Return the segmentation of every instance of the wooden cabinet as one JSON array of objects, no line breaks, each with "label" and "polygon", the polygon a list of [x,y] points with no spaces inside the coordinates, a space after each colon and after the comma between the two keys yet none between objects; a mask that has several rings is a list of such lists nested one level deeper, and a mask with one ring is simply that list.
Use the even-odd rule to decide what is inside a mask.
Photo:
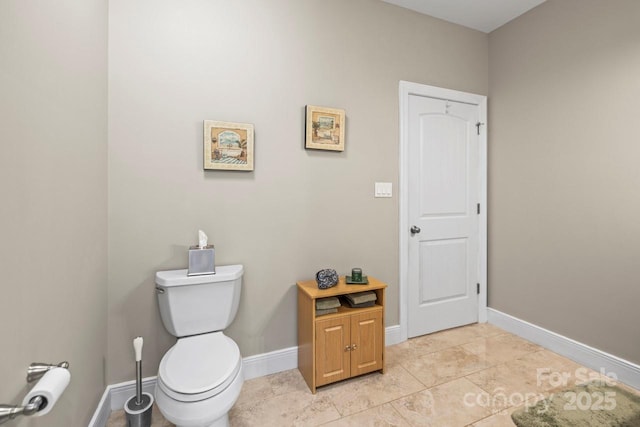
[{"label": "wooden cabinet", "polygon": [[[324,290],[318,289],[315,280],[298,282],[298,367],[312,392],[315,393],[317,387],[355,376],[375,371],[384,372],[384,293],[387,285],[369,276],[369,285],[346,285],[342,276],[338,285]],[[363,291],[374,291],[377,295],[376,305],[364,308],[352,308],[343,304],[336,313],[316,317],[316,299],[320,298],[343,295]]]},{"label": "wooden cabinet", "polygon": [[316,360],[316,387],[351,377],[383,369],[383,340],[382,311],[381,307],[377,307],[373,310],[368,310],[360,313],[325,319],[320,318],[315,321],[316,337],[316,348],[315,352]]}]

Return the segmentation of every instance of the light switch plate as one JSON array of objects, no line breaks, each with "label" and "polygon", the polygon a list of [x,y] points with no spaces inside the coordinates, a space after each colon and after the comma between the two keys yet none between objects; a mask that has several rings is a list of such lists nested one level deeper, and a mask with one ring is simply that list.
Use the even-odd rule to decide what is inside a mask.
[{"label": "light switch plate", "polygon": [[392,183],[388,182],[375,182],[375,186],[374,197],[377,198],[388,198],[392,197]]}]

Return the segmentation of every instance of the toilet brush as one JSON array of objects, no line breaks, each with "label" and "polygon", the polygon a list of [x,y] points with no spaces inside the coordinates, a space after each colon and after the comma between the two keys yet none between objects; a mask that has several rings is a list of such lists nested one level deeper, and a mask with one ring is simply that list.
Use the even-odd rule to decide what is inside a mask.
[{"label": "toilet brush", "polygon": [[143,337],[136,337],[133,341],[133,345],[135,353],[136,365],[136,394],[127,400],[124,407],[126,415],[128,427],[150,427],[151,423],[152,408],[154,400],[153,395],[142,391],[142,357]]}]

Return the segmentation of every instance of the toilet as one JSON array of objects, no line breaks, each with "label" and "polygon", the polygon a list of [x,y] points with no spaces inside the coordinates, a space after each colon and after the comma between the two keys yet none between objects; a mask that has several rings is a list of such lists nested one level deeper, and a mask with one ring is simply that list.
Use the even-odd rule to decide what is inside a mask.
[{"label": "toilet", "polygon": [[243,270],[243,265],[216,266],[216,275],[187,276],[187,269],[156,272],[156,288],[161,317],[167,331],[178,338],[176,344],[168,350],[160,362],[155,391],[155,398],[159,409],[166,419],[179,427],[221,427],[229,425],[228,413],[238,398],[244,380],[241,355],[237,344],[223,333],[235,317],[239,303]]}]

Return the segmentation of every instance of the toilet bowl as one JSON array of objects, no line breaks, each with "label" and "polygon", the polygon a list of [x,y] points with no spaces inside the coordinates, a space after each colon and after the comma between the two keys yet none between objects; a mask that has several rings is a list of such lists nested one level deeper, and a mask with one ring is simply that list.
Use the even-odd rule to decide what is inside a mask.
[{"label": "toilet bowl", "polygon": [[155,395],[157,406],[166,419],[180,427],[225,427],[229,425],[228,412],[239,397],[244,379],[241,354],[236,343],[222,332],[232,321],[237,311],[242,270],[242,266],[217,267],[217,274],[212,277],[186,277],[186,270],[178,270],[156,273],[156,280],[161,316],[168,331],[178,337],[176,344],[167,351],[160,363],[156,384]]},{"label": "toilet bowl", "polygon": [[167,352],[161,361],[157,379],[155,395],[158,405],[166,419],[180,427],[191,427],[210,426],[221,427],[229,425],[227,414],[239,396],[243,381],[242,360],[237,344],[221,332],[215,332],[181,339]]}]

